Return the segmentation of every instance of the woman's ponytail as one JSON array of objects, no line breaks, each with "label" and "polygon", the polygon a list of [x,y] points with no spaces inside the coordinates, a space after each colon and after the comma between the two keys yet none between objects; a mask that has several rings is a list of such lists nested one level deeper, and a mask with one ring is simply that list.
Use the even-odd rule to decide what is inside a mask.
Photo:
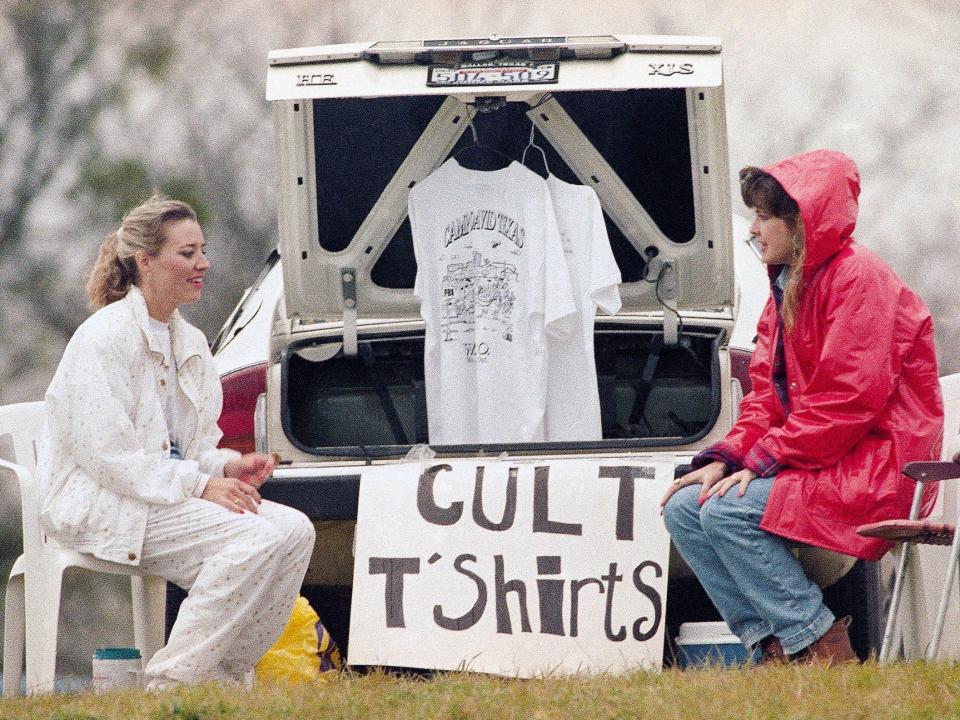
[{"label": "woman's ponytail", "polygon": [[95,310],[125,297],[130,285],[136,281],[136,266],[131,255],[125,262],[119,257],[118,252],[121,230],[117,230],[108,234],[101,244],[97,258],[92,269],[85,289],[91,305]]}]

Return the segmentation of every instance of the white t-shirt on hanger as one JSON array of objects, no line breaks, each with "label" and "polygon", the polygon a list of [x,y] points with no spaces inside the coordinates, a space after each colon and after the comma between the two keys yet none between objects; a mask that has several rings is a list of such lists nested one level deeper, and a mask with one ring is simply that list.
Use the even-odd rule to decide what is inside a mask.
[{"label": "white t-shirt on hanger", "polygon": [[577,328],[570,337],[561,341],[553,338],[548,339],[549,373],[546,424],[547,440],[552,441],[592,441],[602,439],[601,415],[594,350],[594,321],[597,307],[608,315],[615,315],[621,307],[619,288],[621,275],[611,249],[599,200],[594,190],[588,186],[570,184],[550,175],[547,179],[559,227],[577,307]]},{"label": "white t-shirt on hanger", "polygon": [[544,420],[547,388],[547,334],[567,335],[573,329],[575,306],[553,207],[545,180],[516,162],[497,171],[470,171],[451,159],[411,189],[408,206],[418,269],[414,289],[426,326],[424,362],[430,444],[450,444],[535,442],[545,440]]}]

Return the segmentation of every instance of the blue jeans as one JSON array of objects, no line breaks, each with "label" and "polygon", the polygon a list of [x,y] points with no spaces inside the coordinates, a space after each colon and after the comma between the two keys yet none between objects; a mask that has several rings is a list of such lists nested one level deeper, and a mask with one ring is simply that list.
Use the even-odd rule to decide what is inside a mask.
[{"label": "blue jeans", "polygon": [[764,638],[775,634],[788,654],[799,652],[825,634],[836,618],[824,604],[820,588],[806,577],[787,540],[760,529],[759,525],[773,482],[773,478],[757,478],[749,484],[744,497],[737,497],[738,487],[734,486],[722,497],[713,496],[700,507],[698,503],[700,484],[683,487],[671,497],[664,510],[664,521],[676,548],[694,572],[729,628],[749,648],[753,648]]}]

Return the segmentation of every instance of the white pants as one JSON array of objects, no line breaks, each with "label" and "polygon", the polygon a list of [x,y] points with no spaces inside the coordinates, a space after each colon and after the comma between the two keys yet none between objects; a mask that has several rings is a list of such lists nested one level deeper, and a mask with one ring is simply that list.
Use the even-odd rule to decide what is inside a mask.
[{"label": "white pants", "polygon": [[232,512],[215,503],[199,498],[193,498],[173,506],[153,506],[148,517],[140,567],[188,590],[166,645],[148,663],[144,671],[148,689],[158,689],[172,684],[211,681],[241,682],[268,648],[274,643],[287,623],[311,557],[315,536],[313,525],[302,512],[264,499],[257,514]]}]

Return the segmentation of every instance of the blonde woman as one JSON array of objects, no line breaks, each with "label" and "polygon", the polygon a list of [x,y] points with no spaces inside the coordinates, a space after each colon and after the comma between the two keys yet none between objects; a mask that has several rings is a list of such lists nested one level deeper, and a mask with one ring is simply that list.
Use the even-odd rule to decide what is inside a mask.
[{"label": "blonde woman", "polygon": [[46,429],[39,448],[38,471],[44,487],[41,518],[46,530],[67,545],[113,562],[135,564],[188,590],[167,644],[145,666],[148,688],[213,680],[241,682],[286,625],[315,543],[313,525],[301,512],[261,499],[257,489],[272,472],[273,460],[262,454],[243,455],[216,447],[221,435],[217,423],[222,401],[220,382],[203,334],[180,315],[179,306],[199,301],[210,264],[206,256],[203,232],[190,205],[157,196],[128,212],[117,231],[105,237],[86,289],[95,311],[71,338],[46,396]]},{"label": "blonde woman", "polygon": [[[749,649],[760,645],[764,661],[846,662],[855,660],[844,619],[837,620],[823,602],[821,590],[807,578],[789,548],[802,543],[876,561],[891,547],[888,542],[857,536],[857,525],[908,515],[914,484],[899,473],[905,462],[939,457],[943,419],[931,317],[922,301],[878,257],[853,239],[861,180],[852,160],[840,152],[820,150],[789,158],[765,168],[747,167],[740,174],[742,199],[756,214],[751,230],[771,280],[771,296],[758,324],[758,341],[750,366],[752,390],[743,400],[738,421],[724,439],[693,458],[693,471],[675,481],[662,500],[664,519],[676,547],[693,570],[727,624]],[[925,496],[924,512],[931,510],[936,489]]]}]

